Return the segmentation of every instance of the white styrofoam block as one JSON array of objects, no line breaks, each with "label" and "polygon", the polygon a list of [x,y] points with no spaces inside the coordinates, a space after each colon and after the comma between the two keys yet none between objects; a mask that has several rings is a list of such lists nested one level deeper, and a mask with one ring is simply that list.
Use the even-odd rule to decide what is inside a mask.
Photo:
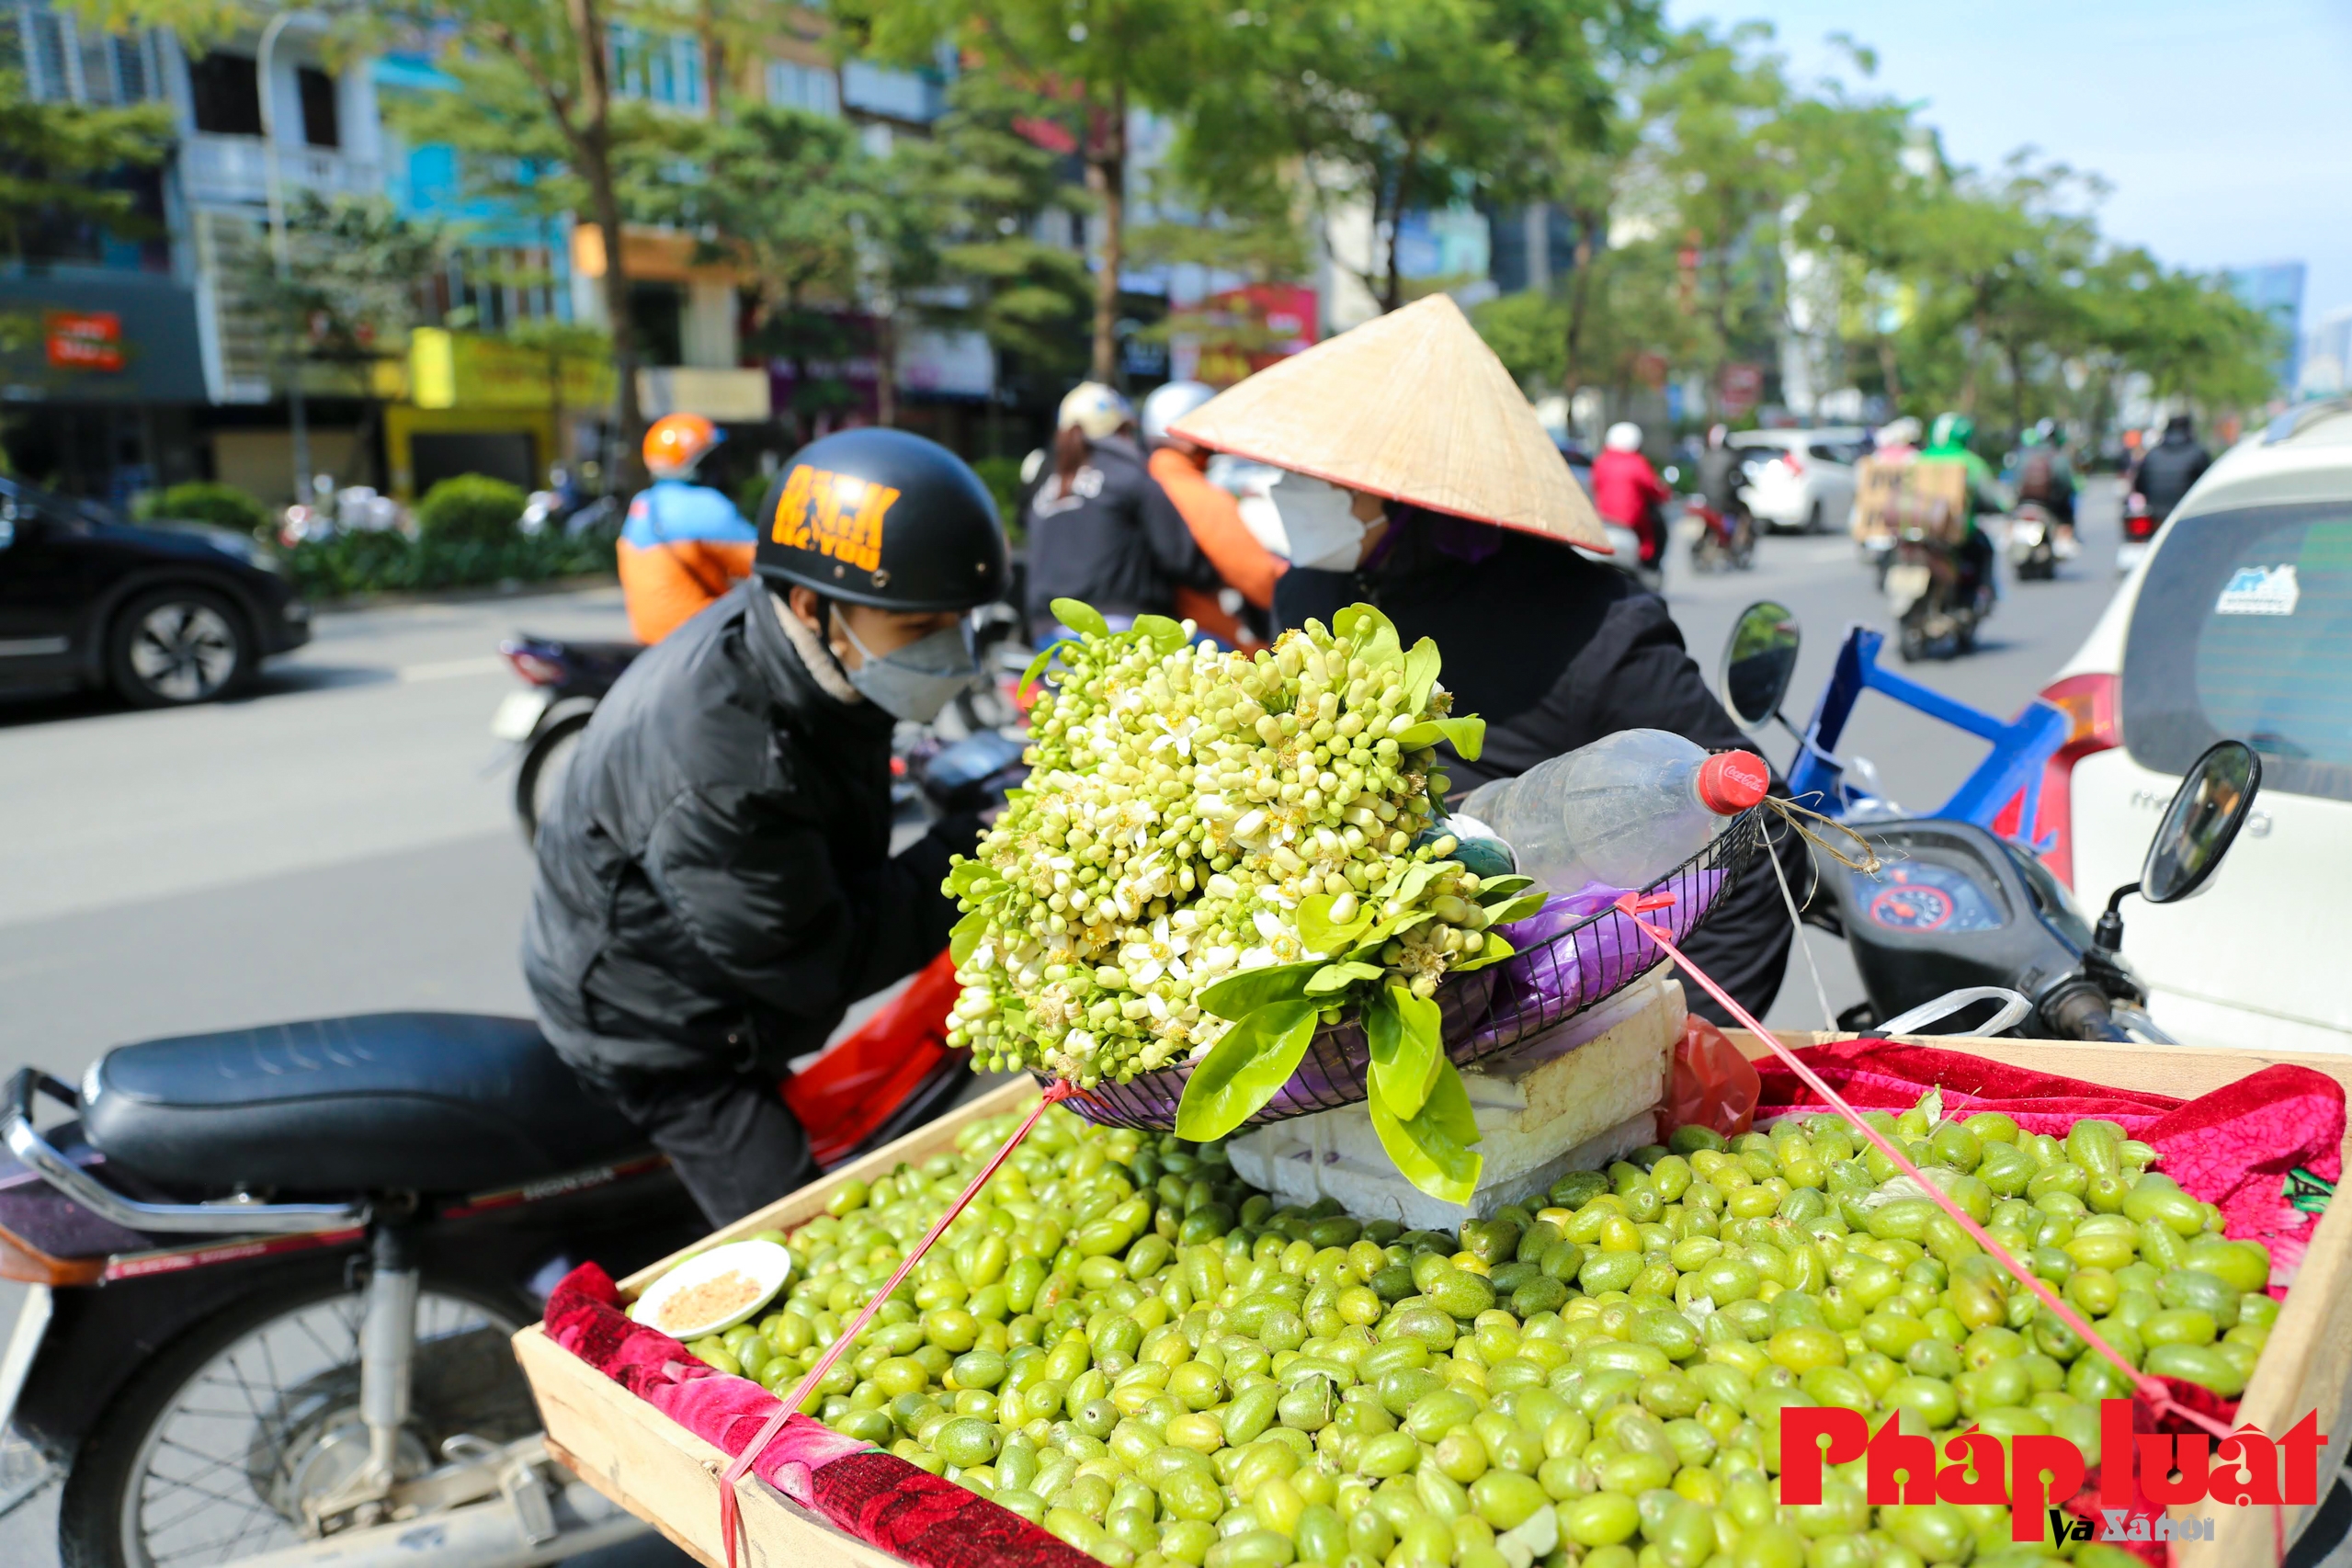
[{"label": "white styrofoam block", "polygon": [[1461,1074],[1481,1131],[1482,1177],[1469,1204],[1451,1204],[1422,1193],[1396,1172],[1361,1105],[1279,1122],[1230,1141],[1228,1150],[1236,1172],[1287,1204],[1305,1205],[1328,1195],[1359,1218],[1390,1218],[1416,1228],[1454,1230],[1462,1221],[1544,1190],[1567,1171],[1596,1166],[1656,1139],[1654,1108],[1664,1101],[1686,1011],[1682,989],[1661,966],[1601,1006]]}]

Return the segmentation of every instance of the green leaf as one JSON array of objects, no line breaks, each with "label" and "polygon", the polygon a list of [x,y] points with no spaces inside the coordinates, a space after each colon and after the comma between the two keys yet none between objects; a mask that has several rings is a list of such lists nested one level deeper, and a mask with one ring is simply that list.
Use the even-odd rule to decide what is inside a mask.
[{"label": "green leaf", "polygon": [[1084,601],[1069,597],[1062,597],[1051,600],[1049,608],[1062,624],[1083,635],[1107,636],[1110,633],[1108,624],[1101,613]]},{"label": "green leaf", "polygon": [[967,858],[960,858],[951,866],[942,891],[950,897],[971,897],[978,887],[993,880],[991,869],[983,862]]},{"label": "green leaf", "polygon": [[1296,963],[1256,969],[1231,975],[1198,993],[1197,997],[1203,1009],[1224,1018],[1240,1020],[1272,1003],[1295,1001],[1304,996],[1307,982],[1324,966],[1323,960],[1315,960]]},{"label": "green leaf", "polygon": [[1154,614],[1137,615],[1132,623],[1132,631],[1143,635],[1164,654],[1184,644],[1187,640],[1180,623],[1170,618]]},{"label": "green leaf", "polygon": [[1041,675],[1059,651],[1058,644],[1051,644],[1040,651],[1026,668],[1019,681],[1017,690],[1025,695],[1028,688]]},{"label": "green leaf", "polygon": [[1368,1098],[1368,1107],[1377,1133],[1396,1168],[1420,1190],[1448,1202],[1467,1203],[1474,1192],[1483,1159],[1470,1147],[1481,1139],[1464,1085],[1451,1063],[1441,1059],[1437,1078],[1417,1115],[1406,1119],[1396,1117],[1378,1094]]},{"label": "green leaf", "polygon": [[1320,1007],[1312,1001],[1278,1002],[1254,1011],[1234,1024],[1200,1062],[1187,1081],[1176,1115],[1178,1136],[1199,1142],[1224,1137],[1268,1102],[1297,1068],[1316,1028]]},{"label": "green leaf", "polygon": [[1441,1013],[1434,1002],[1415,996],[1408,987],[1392,980],[1366,1009],[1365,1019],[1370,1055],[1370,1085],[1373,1097],[1382,1100],[1400,1119],[1408,1119],[1421,1110],[1443,1054],[1440,1035]]},{"label": "green leaf", "polygon": [[1301,940],[1312,950],[1327,954],[1340,952],[1353,946],[1372,926],[1378,910],[1367,901],[1359,901],[1358,913],[1345,925],[1333,924],[1330,914],[1336,896],[1325,893],[1312,895],[1301,901],[1294,922]]},{"label": "green leaf", "polygon": [[1547,901],[1548,895],[1540,889],[1524,893],[1488,909],[1489,925],[1504,925],[1528,918],[1540,912]]},{"label": "green leaf", "polygon": [[1376,670],[1395,665],[1403,658],[1400,637],[1392,622],[1379,608],[1361,602],[1342,609],[1332,619],[1334,634],[1347,639],[1354,647],[1354,656],[1362,658]]},{"label": "green leaf", "polygon": [[1481,904],[1492,906],[1506,895],[1535,886],[1534,879],[1526,875],[1509,874],[1483,880],[1476,899]]},{"label": "green leaf", "polygon": [[959,966],[967,962],[986,933],[990,919],[989,912],[976,909],[960,919],[950,931],[949,950],[952,962]]},{"label": "green leaf", "polygon": [[1385,971],[1375,964],[1350,960],[1324,965],[1311,977],[1304,989],[1308,996],[1327,996],[1344,990],[1357,982],[1379,979]]},{"label": "green leaf", "polygon": [[1449,973],[1463,973],[1483,968],[1515,955],[1517,949],[1504,937],[1497,933],[1490,931],[1485,934],[1483,949],[1478,956],[1465,960],[1457,960],[1449,965]]},{"label": "green leaf", "polygon": [[1405,711],[1417,713],[1426,706],[1430,693],[1441,667],[1441,656],[1433,640],[1424,637],[1404,656]]},{"label": "green leaf", "polygon": [[1475,715],[1426,720],[1411,727],[1397,738],[1401,747],[1409,750],[1433,745],[1441,740],[1449,742],[1463,760],[1474,762],[1482,753],[1485,722]]}]

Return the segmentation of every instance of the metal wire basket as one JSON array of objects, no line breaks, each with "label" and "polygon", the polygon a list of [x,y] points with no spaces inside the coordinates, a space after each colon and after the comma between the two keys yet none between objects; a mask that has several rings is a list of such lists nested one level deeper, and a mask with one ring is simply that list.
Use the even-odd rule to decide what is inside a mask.
[{"label": "metal wire basket", "polygon": [[[1448,1055],[1463,1067],[1542,1033],[1611,996],[1658,963],[1663,954],[1630,917],[1614,908],[1614,889],[1555,897],[1537,915],[1505,929],[1518,952],[1498,965],[1451,979],[1437,993]],[[1255,1127],[1362,1102],[1366,1098],[1369,1055],[1362,1024],[1352,1015],[1317,1030],[1297,1072],[1244,1126]],[[1730,890],[1763,839],[1762,807],[1735,816],[1709,846],[1642,891],[1672,894],[1674,903],[1647,915],[1681,944]],[[1074,1112],[1097,1125],[1173,1131],[1177,1105],[1194,1065],[1189,1062],[1085,1091],[1065,1102]]]}]

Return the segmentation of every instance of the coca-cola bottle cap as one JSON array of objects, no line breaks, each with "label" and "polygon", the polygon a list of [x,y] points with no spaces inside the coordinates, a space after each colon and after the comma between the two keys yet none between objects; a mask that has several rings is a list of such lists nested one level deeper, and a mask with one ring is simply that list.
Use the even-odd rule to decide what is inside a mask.
[{"label": "coca-cola bottle cap", "polygon": [[1699,773],[1698,792],[1702,804],[1719,815],[1730,815],[1753,807],[1764,799],[1769,785],[1769,769],[1763,758],[1750,752],[1737,750],[1710,756],[1702,764]]}]

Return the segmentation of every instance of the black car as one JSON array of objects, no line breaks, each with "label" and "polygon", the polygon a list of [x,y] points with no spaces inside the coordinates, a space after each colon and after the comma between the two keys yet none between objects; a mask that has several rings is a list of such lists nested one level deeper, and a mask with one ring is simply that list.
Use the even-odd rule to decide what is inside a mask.
[{"label": "black car", "polygon": [[108,687],[141,708],[176,706],[219,698],[252,676],[264,658],[299,646],[310,639],[309,611],[256,542],[231,530],[191,523],[128,524],[94,503],[53,494],[0,477],[0,696]]}]

